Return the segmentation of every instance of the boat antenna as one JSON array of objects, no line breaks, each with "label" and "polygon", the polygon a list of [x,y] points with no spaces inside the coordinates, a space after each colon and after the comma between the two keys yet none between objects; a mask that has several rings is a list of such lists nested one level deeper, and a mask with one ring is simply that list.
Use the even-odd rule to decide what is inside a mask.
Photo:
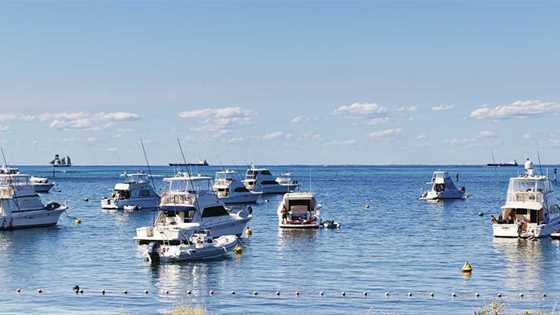
[{"label": "boat antenna", "polygon": [[6,168],[7,168],[7,160],[3,147],[1,147],[0,150],[2,155],[3,161],[3,167]]},{"label": "boat antenna", "polygon": [[150,182],[155,191],[157,191],[157,189],[155,185],[153,180],[153,176],[150,164],[148,158],[143,141],[144,140],[140,140],[140,142],[143,153],[144,158],[148,169],[148,173],[150,177]]},{"label": "boat antenna", "polygon": [[541,174],[544,175],[544,173],[542,169],[541,157],[540,150],[540,146],[537,140],[537,154],[539,165],[539,169]]},{"label": "boat antenna", "polygon": [[194,191],[195,188],[191,178],[192,177],[192,173],[190,165],[188,165],[184,152],[182,147],[181,142],[179,137],[177,137],[177,141],[180,152],[184,163],[186,167],[187,173],[189,176],[190,181],[186,181],[191,183],[191,187]]},{"label": "boat antenna", "polygon": [[311,186],[312,182],[311,171],[311,165],[308,170],[309,178],[309,192],[311,192],[312,191]]}]

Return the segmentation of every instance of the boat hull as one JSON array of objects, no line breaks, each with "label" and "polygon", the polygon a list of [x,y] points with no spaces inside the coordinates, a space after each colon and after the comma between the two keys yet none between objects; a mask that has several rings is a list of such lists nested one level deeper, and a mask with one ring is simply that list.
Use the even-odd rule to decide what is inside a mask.
[{"label": "boat hull", "polygon": [[29,228],[35,227],[52,226],[57,224],[61,214],[68,208],[62,207],[54,210],[47,210],[27,211],[24,213],[19,213],[13,214],[8,217],[0,217],[0,230],[7,230]]},{"label": "boat hull", "polygon": [[451,200],[464,199],[465,197],[465,193],[460,191],[449,191],[439,192],[429,191],[419,199],[424,200]]},{"label": "boat hull", "polygon": [[547,224],[543,224],[539,225],[535,224],[529,224],[526,232],[518,233],[518,228],[517,224],[500,224],[496,223],[492,225],[493,231],[493,236],[499,238],[540,238],[549,236],[560,229],[560,218],[556,218],[556,219]]},{"label": "boat hull", "polygon": [[215,259],[227,256],[238,244],[238,240],[236,236],[228,235],[216,239],[212,245],[201,247],[197,247],[192,245],[188,246],[182,245],[164,247],[159,249],[158,253],[150,253],[149,249],[145,252],[145,256],[149,261],[163,263],[182,262]]},{"label": "boat hull", "polygon": [[261,194],[252,192],[250,193],[240,194],[236,194],[228,196],[229,197],[219,198],[226,204],[245,204],[256,203]]}]

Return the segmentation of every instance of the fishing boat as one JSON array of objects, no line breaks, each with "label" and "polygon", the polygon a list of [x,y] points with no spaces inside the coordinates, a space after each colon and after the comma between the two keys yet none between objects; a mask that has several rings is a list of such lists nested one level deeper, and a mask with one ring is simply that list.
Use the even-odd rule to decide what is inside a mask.
[{"label": "fishing boat", "polygon": [[30,180],[30,176],[16,172],[11,173],[0,173],[0,230],[14,229],[56,225],[62,213],[67,210],[67,206],[54,202],[49,203],[45,205],[35,190]]},{"label": "fishing boat", "polygon": [[48,193],[52,188],[55,184],[52,182],[50,182],[48,178],[44,177],[40,177],[30,176],[30,181],[36,193]]},{"label": "fishing boat", "polygon": [[213,189],[217,196],[226,204],[241,204],[256,203],[261,194],[260,192],[249,191],[244,185],[236,171],[230,170],[225,170],[223,171],[216,172]]},{"label": "fishing boat", "polygon": [[72,166],[72,162],[70,156],[63,157],[61,158],[59,154],[56,154],[54,158],[50,163],[53,167],[70,167]]},{"label": "fishing boat", "polygon": [[546,176],[535,174],[533,162],[528,158],[524,165],[525,172],[520,176],[510,178],[505,204],[501,207],[501,211],[497,218],[493,216],[491,221],[493,230],[494,237],[525,238],[538,238],[548,236],[560,229],[560,210],[558,202],[553,195],[552,185]]},{"label": "fishing boat", "polygon": [[101,208],[106,209],[153,209],[158,207],[160,202],[160,198],[155,189],[148,175],[143,172],[129,174],[125,172],[120,176],[124,178],[124,183],[117,183],[114,187],[112,195],[110,198],[105,198],[101,200]]},{"label": "fishing boat", "polygon": [[451,177],[448,172],[442,171],[435,171],[433,173],[431,182],[428,182],[427,185],[430,185],[430,190],[422,193],[420,199],[423,200],[431,200],[438,201],[436,200],[457,199],[465,199],[465,187],[457,188]]},{"label": "fishing boat", "polygon": [[214,259],[226,256],[239,244],[238,237],[234,235],[226,235],[215,238],[211,237],[209,231],[197,231],[177,245],[171,245],[164,242],[151,242],[145,250],[144,255],[147,261],[151,263],[159,263],[203,260]]},{"label": "fishing boat", "polygon": [[294,191],[299,187],[297,182],[285,177],[275,178],[269,170],[265,168],[256,168],[253,164],[246,172],[244,183],[245,187],[250,191],[261,192],[264,194],[280,194]]},{"label": "fishing boat", "polygon": [[318,228],[320,225],[320,205],[317,204],[314,193],[306,192],[298,192],[294,193],[286,193],[283,197],[277,209],[279,227],[284,228]]},{"label": "fishing boat", "polygon": [[162,244],[177,245],[191,236],[194,231],[208,230],[214,238],[226,235],[232,235],[241,236],[247,224],[252,218],[252,207],[246,207],[235,213],[226,208],[224,202],[212,191],[212,178],[200,175],[192,176],[188,173],[180,172],[176,176],[163,179],[168,184],[166,191],[161,195],[160,210],[152,227],[143,227],[136,230],[136,239],[141,245],[156,241]]}]

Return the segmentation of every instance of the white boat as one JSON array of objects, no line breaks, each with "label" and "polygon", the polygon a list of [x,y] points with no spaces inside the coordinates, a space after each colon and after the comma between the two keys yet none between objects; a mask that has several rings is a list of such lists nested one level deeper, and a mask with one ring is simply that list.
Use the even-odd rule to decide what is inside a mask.
[{"label": "white boat", "polygon": [[241,204],[256,203],[262,193],[258,192],[250,191],[246,188],[236,172],[232,170],[225,170],[223,171],[216,172],[213,189],[217,196],[226,204]]},{"label": "white boat", "polygon": [[148,244],[153,241],[161,243],[165,242],[171,245],[177,245],[191,236],[194,231],[207,230],[215,237],[226,235],[232,235],[241,236],[247,224],[252,218],[252,210],[249,206],[235,213],[231,212],[212,190],[212,178],[204,176],[193,176],[183,173],[178,173],[175,177],[163,179],[169,185],[161,197],[160,210],[153,226],[136,229],[136,240],[141,244]]},{"label": "white boat", "polygon": [[47,193],[51,190],[54,185],[54,183],[49,181],[49,179],[45,177],[39,177],[31,176],[30,181],[36,193]]},{"label": "white boat", "polygon": [[501,211],[498,218],[492,217],[492,225],[494,237],[525,238],[538,238],[548,236],[560,229],[560,217],[558,201],[554,197],[551,183],[547,177],[542,175],[536,175],[533,168],[533,164],[528,158],[525,164],[525,173],[521,176],[510,178],[507,193],[507,198],[505,204],[501,207]]},{"label": "white boat", "polygon": [[46,205],[44,204],[31,183],[30,176],[18,172],[16,173],[0,173],[0,230],[56,225],[60,216],[68,207],[55,202],[52,202]]},{"label": "white boat", "polygon": [[152,184],[149,176],[143,172],[129,174],[124,173],[120,176],[124,177],[124,183],[116,183],[111,198],[105,198],[101,200],[101,208],[106,209],[152,209],[157,208],[160,202],[160,197],[156,192]]},{"label": "white boat", "polygon": [[307,192],[297,192],[295,193],[286,193],[283,197],[281,202],[277,210],[279,227],[284,228],[318,228],[320,225],[320,205],[317,204],[314,194]]},{"label": "white boat", "polygon": [[290,191],[294,191],[298,188],[299,184],[297,181],[292,179],[292,174],[288,172],[287,173],[283,173],[275,179],[277,183],[285,187]]},{"label": "white boat", "polygon": [[462,187],[458,189],[450,176],[447,172],[443,171],[434,171],[431,182],[426,183],[432,187],[429,191],[423,192],[420,198],[422,200],[434,200],[457,199],[465,199],[465,189],[466,188]]},{"label": "white boat", "polygon": [[188,238],[184,240],[179,244],[175,245],[170,245],[165,243],[151,242],[146,249],[144,253],[145,259],[152,263],[159,263],[203,260],[220,258],[226,256],[239,244],[238,237],[234,235],[226,235],[215,238],[210,237],[210,234],[205,230],[200,232],[195,232]]},{"label": "white boat", "polygon": [[246,176],[244,182],[245,187],[250,191],[261,192],[264,194],[277,194],[290,192],[296,190],[298,187],[298,182],[293,181],[289,178],[280,178],[281,182],[278,181],[279,178],[274,178],[269,169],[263,168],[256,168],[255,166],[251,166],[246,172]]}]

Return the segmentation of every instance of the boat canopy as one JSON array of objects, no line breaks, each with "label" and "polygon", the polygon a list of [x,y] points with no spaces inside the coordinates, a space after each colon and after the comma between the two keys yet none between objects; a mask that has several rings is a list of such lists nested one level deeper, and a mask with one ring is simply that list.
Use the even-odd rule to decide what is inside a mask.
[{"label": "boat canopy", "polygon": [[205,176],[189,176],[185,174],[181,173],[178,176],[170,178],[165,178],[164,181],[168,183],[168,192],[203,192],[212,191],[212,178]]},{"label": "boat canopy", "polygon": [[508,193],[517,192],[537,192],[546,193],[552,191],[550,183],[544,176],[540,176],[536,177],[519,177],[511,178],[509,184],[508,189]]},{"label": "boat canopy", "polygon": [[445,182],[450,180],[450,178],[447,172],[441,171],[435,171],[433,174],[432,178],[432,182],[435,184],[444,184]]},{"label": "boat canopy", "polygon": [[226,171],[222,171],[216,172],[215,179],[216,180],[231,180],[237,178],[237,174],[235,171],[231,170],[224,170]]}]

